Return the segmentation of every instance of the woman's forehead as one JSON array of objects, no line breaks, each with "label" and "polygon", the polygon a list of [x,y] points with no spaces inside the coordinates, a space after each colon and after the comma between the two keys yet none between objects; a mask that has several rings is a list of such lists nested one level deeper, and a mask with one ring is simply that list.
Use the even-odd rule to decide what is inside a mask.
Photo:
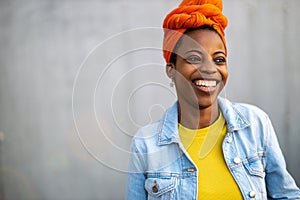
[{"label": "woman's forehead", "polygon": [[216,49],[223,50],[225,53],[225,45],[224,45],[222,40],[219,35],[215,32],[211,30],[207,30],[206,29],[202,30],[194,30],[187,33],[183,35],[177,49],[178,52],[174,53],[178,53],[189,50],[194,49],[205,51],[207,50]]}]

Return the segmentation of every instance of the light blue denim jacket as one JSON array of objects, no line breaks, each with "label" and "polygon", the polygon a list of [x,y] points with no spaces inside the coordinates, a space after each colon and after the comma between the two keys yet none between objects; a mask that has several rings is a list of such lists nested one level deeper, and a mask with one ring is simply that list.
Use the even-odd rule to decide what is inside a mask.
[{"label": "light blue denim jacket", "polygon": [[[227,122],[227,132],[222,145],[223,153],[227,166],[239,187],[244,199],[300,199],[300,191],[293,179],[286,169],[285,161],[277,140],[275,133],[269,118],[263,111],[256,107],[250,105],[233,103],[223,98],[218,99],[220,109]],[[162,119],[140,129],[133,139],[131,147],[131,156],[129,164],[129,171],[127,183],[127,200],[143,200],[147,199],[152,200],[160,199],[197,200],[197,168],[181,143],[178,132],[178,107],[176,102],[171,108],[166,111]]]}]

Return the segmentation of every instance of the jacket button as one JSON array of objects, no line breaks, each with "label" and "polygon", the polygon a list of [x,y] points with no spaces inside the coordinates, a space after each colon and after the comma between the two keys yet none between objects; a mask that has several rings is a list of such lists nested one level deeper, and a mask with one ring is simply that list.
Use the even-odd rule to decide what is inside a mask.
[{"label": "jacket button", "polygon": [[155,193],[159,192],[158,191],[158,187],[156,181],[157,180],[154,180],[154,184],[152,188],[152,192]]},{"label": "jacket button", "polygon": [[235,157],[233,161],[234,161],[235,164],[240,164],[241,163],[241,159],[239,157]]},{"label": "jacket button", "polygon": [[254,191],[251,191],[249,194],[250,199],[251,198],[255,198],[256,194]]},{"label": "jacket button", "polygon": [[231,136],[229,136],[227,140],[227,143],[231,143],[233,140]]}]

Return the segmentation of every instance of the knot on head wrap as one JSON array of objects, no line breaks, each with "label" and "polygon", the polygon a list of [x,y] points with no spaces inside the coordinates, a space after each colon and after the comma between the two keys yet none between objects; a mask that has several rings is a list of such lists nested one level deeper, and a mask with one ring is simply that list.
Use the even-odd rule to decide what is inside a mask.
[{"label": "knot on head wrap", "polygon": [[224,35],[224,30],[228,23],[227,18],[222,13],[223,6],[222,5],[222,0],[183,0],[181,4],[167,15],[163,23],[164,33],[163,49],[164,57],[167,63],[171,62],[170,61],[171,55],[174,48],[176,44],[181,37],[187,29],[197,28],[204,25],[208,25],[217,31],[226,47],[226,41]]}]

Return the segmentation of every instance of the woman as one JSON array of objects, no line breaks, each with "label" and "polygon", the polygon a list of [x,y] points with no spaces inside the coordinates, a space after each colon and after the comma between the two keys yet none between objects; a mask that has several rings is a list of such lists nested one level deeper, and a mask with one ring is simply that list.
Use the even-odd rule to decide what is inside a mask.
[{"label": "woman", "polygon": [[300,199],[300,192],[293,179],[286,169],[285,162],[269,118],[263,111],[251,105],[233,103],[218,96],[226,83],[228,75],[226,60],[227,52],[224,30],[227,25],[227,19],[222,13],[222,0],[184,0],[179,6],[166,16],[163,27],[165,31],[164,40],[164,54],[167,74],[175,84],[178,100],[164,115],[161,120],[140,129],[133,139],[131,148],[132,154],[129,171],[127,187],[127,198],[131,200],[154,199],[254,199]]}]

